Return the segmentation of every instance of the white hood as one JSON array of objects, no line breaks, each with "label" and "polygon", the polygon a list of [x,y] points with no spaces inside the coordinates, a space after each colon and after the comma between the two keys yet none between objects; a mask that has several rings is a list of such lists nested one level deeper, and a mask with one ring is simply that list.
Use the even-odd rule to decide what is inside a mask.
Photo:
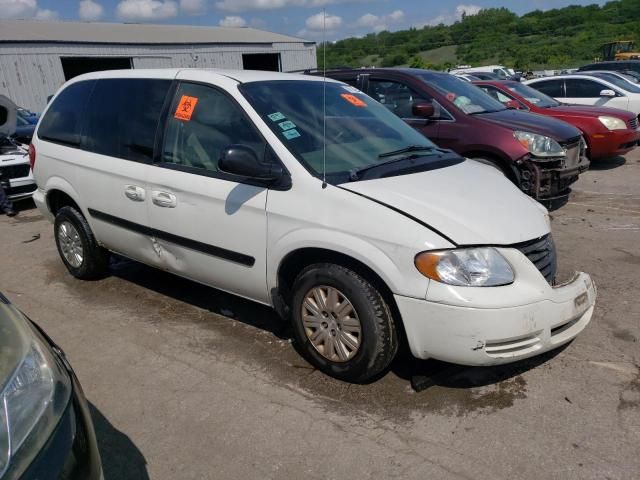
[{"label": "white hood", "polygon": [[523,193],[496,169],[476,162],[468,160],[453,166],[414,174],[363,181],[346,183],[339,186],[395,208],[419,220],[445,235],[459,245],[509,245],[538,238],[549,232],[543,207]]}]

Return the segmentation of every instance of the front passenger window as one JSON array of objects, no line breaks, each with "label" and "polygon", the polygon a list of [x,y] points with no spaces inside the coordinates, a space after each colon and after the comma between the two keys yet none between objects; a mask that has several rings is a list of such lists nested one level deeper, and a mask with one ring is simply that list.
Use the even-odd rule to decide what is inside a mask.
[{"label": "front passenger window", "polygon": [[241,144],[252,148],[259,159],[264,158],[265,142],[255,130],[238,105],[226,94],[214,88],[203,85],[184,83],[179,86],[168,116],[162,157],[162,162],[184,167],[188,170],[218,172],[218,162],[224,149],[230,145]]}]

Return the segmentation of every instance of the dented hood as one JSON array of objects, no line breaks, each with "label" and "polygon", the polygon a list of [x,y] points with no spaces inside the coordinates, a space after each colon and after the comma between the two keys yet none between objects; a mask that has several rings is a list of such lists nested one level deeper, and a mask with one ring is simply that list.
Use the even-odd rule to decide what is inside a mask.
[{"label": "dented hood", "polygon": [[414,174],[340,184],[341,187],[387,205],[424,223],[452,240],[458,245],[509,245],[541,237],[549,232],[545,215],[546,209],[517,189],[503,174],[492,167],[468,160],[456,165]]},{"label": "dented hood", "polygon": [[3,95],[0,95],[0,136],[10,136],[15,133],[17,122],[17,106],[7,97]]}]

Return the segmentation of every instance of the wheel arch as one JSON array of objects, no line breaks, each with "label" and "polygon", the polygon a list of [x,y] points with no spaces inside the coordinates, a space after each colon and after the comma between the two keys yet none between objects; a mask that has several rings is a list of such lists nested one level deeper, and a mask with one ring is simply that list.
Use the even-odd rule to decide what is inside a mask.
[{"label": "wheel arch", "polygon": [[511,160],[508,160],[501,156],[493,152],[482,150],[471,150],[473,151],[464,152],[464,156],[470,159],[479,158],[483,158],[495,162],[506,176],[514,183],[518,181],[518,176]]},{"label": "wheel arch", "polygon": [[79,212],[84,213],[80,206],[79,196],[73,187],[65,180],[58,177],[54,177],[49,180],[45,189],[46,193],[46,201],[47,207],[54,217],[59,209],[65,206],[74,206]]},{"label": "wheel arch", "polygon": [[332,263],[348,268],[367,280],[377,289],[391,310],[396,326],[400,332],[404,332],[403,324],[399,310],[395,300],[393,291],[387,280],[362,260],[343,252],[334,249],[323,247],[302,247],[288,252],[281,260],[278,265],[276,278],[277,286],[271,290],[274,305],[279,314],[285,318],[289,317],[288,305],[291,299],[293,284],[298,274],[308,266],[318,263]]}]

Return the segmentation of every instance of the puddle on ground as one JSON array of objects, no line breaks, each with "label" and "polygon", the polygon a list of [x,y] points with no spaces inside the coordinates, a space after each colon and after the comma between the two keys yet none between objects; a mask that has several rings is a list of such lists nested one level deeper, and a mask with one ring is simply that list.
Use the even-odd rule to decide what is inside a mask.
[{"label": "puddle on ground", "polygon": [[[116,258],[112,263],[110,276],[98,281],[79,281],[68,273],[60,260],[45,262],[46,284],[63,283],[69,295],[91,304],[93,309],[120,310],[128,319],[145,321],[159,328],[177,328],[184,334],[187,348],[204,355],[211,351],[265,374],[275,384],[303,394],[312,400],[322,402],[326,407],[353,415],[371,415],[409,421],[417,415],[434,413],[456,416],[490,413],[513,406],[516,401],[526,398],[527,386],[523,373],[542,364],[557,352],[536,357],[526,361],[499,367],[483,368],[462,367],[435,361],[419,361],[407,354],[400,354],[384,377],[368,385],[353,385],[333,379],[316,370],[299,355],[292,344],[288,325],[279,318],[272,309],[128,260]],[[412,390],[412,382],[417,380],[428,387],[420,391]],[[197,335],[193,334],[193,325],[198,327]]]}]

